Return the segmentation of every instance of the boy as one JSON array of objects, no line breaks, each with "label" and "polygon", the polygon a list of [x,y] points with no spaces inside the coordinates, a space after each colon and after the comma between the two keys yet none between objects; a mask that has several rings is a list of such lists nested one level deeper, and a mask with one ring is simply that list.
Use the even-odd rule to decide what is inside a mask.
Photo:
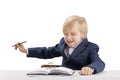
[{"label": "boy", "polygon": [[42,58],[44,59],[58,57],[62,56],[63,58],[62,62],[62,66],[70,68],[74,70],[80,70],[79,74],[80,73],[82,75],[89,75],[97,73],[103,71],[105,67],[105,63],[101,60],[98,54],[99,48],[97,44],[93,43],[88,41],[87,36],[88,29],[87,28],[87,23],[84,17],[81,17],[76,15],[72,15],[67,18],[63,26],[63,32],[64,36],[60,41],[59,43],[52,47],[46,48],[47,47],[42,47],[30,48],[26,49],[22,44],[17,43],[15,47],[15,49],[19,48],[20,51],[27,54],[27,57],[31,57]]}]

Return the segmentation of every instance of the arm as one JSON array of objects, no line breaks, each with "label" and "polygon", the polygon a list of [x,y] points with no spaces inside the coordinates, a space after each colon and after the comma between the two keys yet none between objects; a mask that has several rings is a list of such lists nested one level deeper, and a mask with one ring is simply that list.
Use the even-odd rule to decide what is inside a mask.
[{"label": "arm", "polygon": [[19,43],[18,42],[15,46],[16,51],[18,48],[20,52],[28,54],[27,55],[27,57],[31,57],[42,58],[44,59],[57,57],[61,56],[59,49],[58,45],[59,47],[59,44],[58,44],[55,46],[47,48],[46,47],[42,47],[28,48],[28,49],[24,47],[24,45]]},{"label": "arm", "polygon": [[60,41],[60,43],[52,47],[46,48],[48,47],[40,47],[28,48],[28,49],[24,47],[24,45],[19,43],[15,44],[15,49],[19,48],[18,49],[23,53],[26,53],[27,55],[27,57],[33,57],[46,59],[51,58],[57,57],[61,56],[61,47],[63,47],[64,41],[63,37]]},{"label": "arm", "polygon": [[89,64],[83,67],[80,72],[81,75],[89,75],[103,71],[104,67],[105,67],[105,63],[101,60],[98,54],[99,48],[96,44],[92,44],[90,47],[90,52],[88,56],[88,62]]},{"label": "arm", "polygon": [[60,48],[63,48],[64,44],[65,43],[63,37],[60,41],[60,43],[52,47],[47,48],[45,47],[40,47],[32,48],[28,48],[28,53],[30,53],[26,56],[29,57],[33,57],[46,59],[51,58],[57,57],[61,56],[61,51],[62,49]]},{"label": "arm", "polygon": [[14,45],[16,50],[19,49],[22,53],[26,53],[27,55],[27,57],[30,57],[43,58],[45,59],[50,58],[62,56],[58,53],[60,53],[59,48],[59,44],[58,44],[55,46],[47,48],[46,47],[42,47],[28,48],[28,49],[24,47],[25,46],[21,43],[18,43]]},{"label": "arm", "polygon": [[28,52],[27,57],[33,57],[45,59],[57,57],[61,56],[58,46],[60,44],[55,45],[57,46],[49,47],[50,48],[44,47],[40,47],[32,48],[28,48]]},{"label": "arm", "polygon": [[94,73],[97,73],[103,71],[105,67],[105,63],[103,62],[99,56],[98,51],[99,51],[99,47],[95,44],[93,44],[93,46],[91,48],[89,55],[89,59],[90,63],[89,61],[90,64],[86,66],[93,68],[94,69]]}]

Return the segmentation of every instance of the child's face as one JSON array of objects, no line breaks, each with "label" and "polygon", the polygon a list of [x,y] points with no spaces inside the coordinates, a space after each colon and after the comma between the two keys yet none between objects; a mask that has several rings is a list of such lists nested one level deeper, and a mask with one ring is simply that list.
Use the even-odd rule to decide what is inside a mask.
[{"label": "child's face", "polygon": [[64,37],[64,39],[68,46],[72,48],[73,47],[75,47],[79,42],[80,44],[81,39],[82,41],[82,36],[83,36],[80,32],[80,30],[78,26],[81,26],[76,24],[75,23],[74,27],[73,27],[69,29],[68,28],[66,32],[65,30]]}]

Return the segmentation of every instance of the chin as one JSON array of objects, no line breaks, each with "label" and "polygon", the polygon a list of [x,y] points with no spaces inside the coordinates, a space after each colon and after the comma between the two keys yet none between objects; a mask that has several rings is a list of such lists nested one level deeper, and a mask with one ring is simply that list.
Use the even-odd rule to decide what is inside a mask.
[{"label": "chin", "polygon": [[71,44],[72,45],[68,44],[69,47],[72,48],[75,46]]},{"label": "chin", "polygon": [[71,45],[72,46],[69,45],[70,49],[71,48],[75,47]]}]

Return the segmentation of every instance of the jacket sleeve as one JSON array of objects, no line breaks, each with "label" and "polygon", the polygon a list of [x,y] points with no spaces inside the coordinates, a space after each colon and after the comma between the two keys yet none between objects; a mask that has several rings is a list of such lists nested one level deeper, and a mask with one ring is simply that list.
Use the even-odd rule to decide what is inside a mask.
[{"label": "jacket sleeve", "polygon": [[[63,41],[60,41],[60,43],[55,45],[56,46],[48,47],[49,48],[45,47],[38,47],[32,48],[28,48],[28,52],[27,57],[33,57],[38,58],[47,59],[56,57],[60,57],[61,55],[60,50],[61,46],[61,42]],[[62,40],[64,39],[60,39]]]},{"label": "jacket sleeve", "polygon": [[94,69],[94,73],[97,73],[103,71],[105,67],[105,63],[100,59],[102,58],[100,58],[98,53],[99,49],[98,45],[94,44],[94,46],[92,46],[90,52],[89,56],[90,64],[88,65],[86,65]]}]

